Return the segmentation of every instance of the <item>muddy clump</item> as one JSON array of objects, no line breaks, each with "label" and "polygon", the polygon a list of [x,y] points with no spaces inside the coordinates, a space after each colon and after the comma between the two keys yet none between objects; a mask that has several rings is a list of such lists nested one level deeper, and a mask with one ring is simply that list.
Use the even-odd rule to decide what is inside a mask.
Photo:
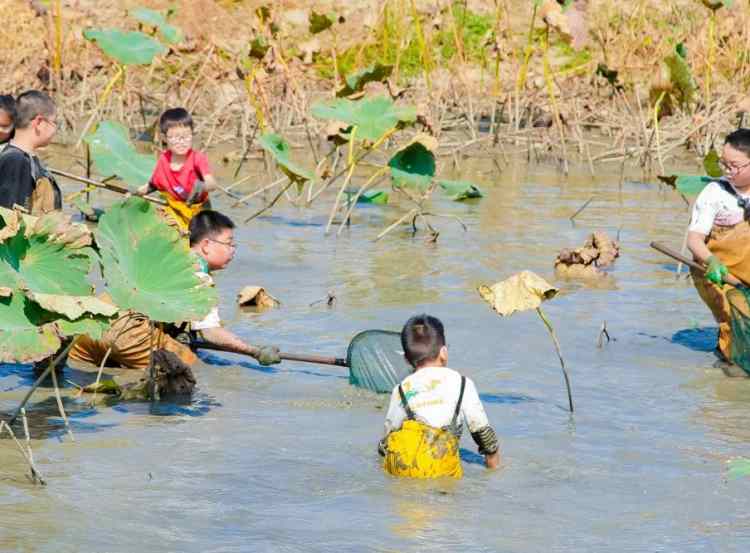
[{"label": "muddy clump", "polygon": [[555,270],[558,275],[567,278],[597,278],[605,275],[604,269],[610,267],[619,256],[620,252],[619,244],[603,232],[594,232],[586,241],[583,246],[575,249],[563,249],[555,259]]}]

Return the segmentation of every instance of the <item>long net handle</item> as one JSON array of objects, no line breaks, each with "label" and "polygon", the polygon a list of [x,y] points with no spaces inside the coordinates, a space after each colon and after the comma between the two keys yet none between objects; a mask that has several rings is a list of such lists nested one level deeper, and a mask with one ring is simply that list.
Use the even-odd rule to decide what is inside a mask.
[{"label": "long net handle", "polygon": [[[654,249],[698,271],[703,274],[707,271],[706,267],[686,257],[662,244],[655,242],[651,242],[650,246]],[[748,285],[730,273],[724,277],[724,282],[728,283],[734,286],[746,286]]]},{"label": "long net handle", "polygon": [[[288,353],[282,352],[278,355],[282,360],[286,360],[338,366],[344,367],[348,366],[346,360],[342,358],[306,354]],[[229,348],[208,342],[200,341],[191,342],[192,347],[198,349],[220,351],[253,357],[248,354],[239,352]]]}]

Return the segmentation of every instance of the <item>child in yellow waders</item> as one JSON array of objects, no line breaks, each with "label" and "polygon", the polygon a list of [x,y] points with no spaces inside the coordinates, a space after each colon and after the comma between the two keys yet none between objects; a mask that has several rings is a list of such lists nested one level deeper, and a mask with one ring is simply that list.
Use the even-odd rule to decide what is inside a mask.
[{"label": "child in yellow waders", "polygon": [[391,475],[416,478],[461,477],[462,471],[459,454],[459,443],[463,423],[467,424],[488,468],[497,468],[500,459],[497,437],[488,420],[472,380],[447,367],[447,350],[443,325],[436,317],[420,315],[410,318],[402,329],[401,340],[407,360],[416,370],[393,390],[385,424],[386,437],[380,442],[379,451],[384,457],[384,470]]},{"label": "child in yellow waders", "polygon": [[217,186],[206,155],[202,152],[192,148],[193,140],[193,121],[189,112],[183,108],[172,108],[165,111],[160,118],[160,131],[165,140],[167,148],[159,158],[150,182],[137,191],[137,195],[144,195],[154,190],[160,191],[167,204],[164,210],[171,220],[175,222],[181,231],[187,231],[191,219],[201,210],[210,208],[208,193]]}]

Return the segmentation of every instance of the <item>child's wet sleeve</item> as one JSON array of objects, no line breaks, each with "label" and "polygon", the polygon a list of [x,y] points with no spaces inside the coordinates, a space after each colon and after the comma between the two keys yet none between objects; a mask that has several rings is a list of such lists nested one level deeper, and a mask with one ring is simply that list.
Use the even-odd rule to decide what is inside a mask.
[{"label": "child's wet sleeve", "polygon": [[406,417],[406,413],[402,405],[398,392],[398,385],[392,392],[385,422],[385,435],[387,436],[391,431],[398,430],[402,425]]},{"label": "child's wet sleeve", "polygon": [[467,377],[462,404],[462,413],[471,433],[476,432],[490,425],[489,421],[480,399],[476,388],[472,380]]},{"label": "child's wet sleeve", "polygon": [[704,235],[708,235],[712,228],[718,212],[718,203],[715,199],[713,185],[709,185],[698,196],[694,204],[689,227],[689,231],[693,232],[697,232]]}]

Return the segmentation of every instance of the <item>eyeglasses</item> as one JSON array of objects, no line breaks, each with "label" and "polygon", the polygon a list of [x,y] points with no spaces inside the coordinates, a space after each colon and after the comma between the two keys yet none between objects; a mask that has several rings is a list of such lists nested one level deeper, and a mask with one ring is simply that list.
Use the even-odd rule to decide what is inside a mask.
[{"label": "eyeglasses", "polygon": [[729,164],[723,160],[719,160],[719,166],[725,174],[738,174],[750,165],[750,162],[743,164],[738,166]]},{"label": "eyeglasses", "polygon": [[53,121],[45,117],[41,117],[41,121],[42,120],[53,126],[54,130],[58,128],[58,123],[55,121]]},{"label": "eyeglasses", "polygon": [[236,242],[232,241],[230,242],[226,242],[209,238],[208,239],[209,241],[217,243],[225,246],[230,248],[231,249],[235,249],[238,247],[237,246]]},{"label": "eyeglasses", "polygon": [[180,135],[174,136],[166,136],[167,142],[173,144],[189,144],[192,140],[193,136],[191,132],[191,134]]}]

